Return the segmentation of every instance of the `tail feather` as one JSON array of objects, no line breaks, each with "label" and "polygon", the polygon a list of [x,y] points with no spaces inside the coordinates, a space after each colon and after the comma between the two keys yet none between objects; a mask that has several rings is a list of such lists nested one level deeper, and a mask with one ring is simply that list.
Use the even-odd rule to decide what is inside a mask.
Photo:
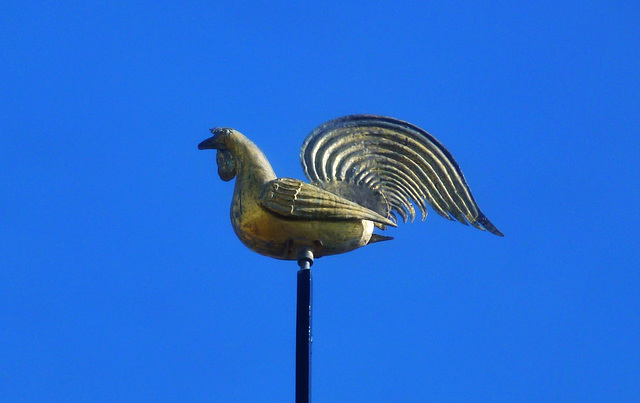
[{"label": "tail feather", "polygon": [[393,240],[394,239],[393,237],[376,234],[372,234],[372,235],[370,239],[367,244],[370,244],[378,242]]}]

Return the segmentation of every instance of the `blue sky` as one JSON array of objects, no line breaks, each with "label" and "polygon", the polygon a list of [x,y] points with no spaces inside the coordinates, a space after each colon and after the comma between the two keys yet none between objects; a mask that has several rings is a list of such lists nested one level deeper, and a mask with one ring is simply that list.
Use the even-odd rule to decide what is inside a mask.
[{"label": "blue sky", "polygon": [[112,2],[23,1],[4,5],[0,17],[0,130],[0,262],[0,395],[7,401],[172,401],[267,402],[293,401],[296,263],[265,259],[243,247],[233,234],[228,213],[233,185],[217,178],[214,153],[196,150],[212,126],[230,126],[242,131],[264,150],[278,175],[303,178],[297,154],[305,136],[320,123],[342,115],[364,113],[388,115],[414,123],[436,136],[456,157],[482,210],[507,236],[500,238],[445,220],[431,212],[426,221],[389,230],[395,241],[372,245],[349,254],[319,259],[314,266],[313,397],[316,402],[367,401],[640,401],[640,276],[638,268],[638,160],[640,125],[640,7],[636,2],[546,1],[526,3],[325,2],[321,4],[274,2],[137,2],[121,7]]}]

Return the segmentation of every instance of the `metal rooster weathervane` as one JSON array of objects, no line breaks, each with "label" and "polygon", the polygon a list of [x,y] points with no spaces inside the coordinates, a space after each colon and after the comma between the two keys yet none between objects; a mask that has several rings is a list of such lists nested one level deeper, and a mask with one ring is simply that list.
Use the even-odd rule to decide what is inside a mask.
[{"label": "metal rooster weathervane", "polygon": [[388,117],[365,115],[353,115],[332,120],[320,126],[308,135],[303,144],[300,157],[304,172],[311,184],[295,179],[277,177],[266,157],[258,147],[238,131],[228,128],[211,129],[213,136],[199,144],[198,149],[216,149],[219,176],[225,181],[236,180],[231,209],[231,221],[236,234],[243,243],[255,252],[278,259],[297,260],[301,249],[310,249],[315,257],[344,253],[371,243],[392,238],[373,233],[374,228],[396,227],[396,213],[405,221],[414,219],[416,205],[424,220],[427,214],[426,202],[441,216],[503,236],[479,209],[459,167],[448,150],[430,134],[412,124]]},{"label": "metal rooster weathervane", "polygon": [[418,208],[424,221],[427,214],[427,204],[440,215],[500,236],[504,236],[480,210],[472,195],[461,170],[451,154],[439,141],[425,131],[409,123],[389,117],[370,115],[352,115],[329,121],[312,131],[303,142],[300,158],[305,174],[311,184],[289,178],[278,178],[262,151],[240,132],[230,128],[215,128],[211,130],[213,136],[199,144],[198,149],[217,149],[218,176],[225,181],[236,180],[231,207],[231,221],[238,238],[253,251],[277,259],[298,260],[301,268],[298,273],[298,305],[296,379],[296,402],[309,401],[310,312],[310,267],[315,257],[345,253],[368,244],[393,238],[374,233],[374,228],[397,227],[396,213],[405,221],[414,219]]}]

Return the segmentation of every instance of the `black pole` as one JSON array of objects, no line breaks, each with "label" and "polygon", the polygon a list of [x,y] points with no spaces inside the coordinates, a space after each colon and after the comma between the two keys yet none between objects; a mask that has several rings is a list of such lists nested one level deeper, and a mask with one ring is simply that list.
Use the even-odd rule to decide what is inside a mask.
[{"label": "black pole", "polygon": [[297,304],[296,327],[296,403],[306,403],[310,402],[310,388],[311,374],[310,367],[312,334],[311,336],[312,285],[311,266],[313,263],[313,254],[309,249],[305,249],[298,257],[298,263],[300,267],[297,273]]}]

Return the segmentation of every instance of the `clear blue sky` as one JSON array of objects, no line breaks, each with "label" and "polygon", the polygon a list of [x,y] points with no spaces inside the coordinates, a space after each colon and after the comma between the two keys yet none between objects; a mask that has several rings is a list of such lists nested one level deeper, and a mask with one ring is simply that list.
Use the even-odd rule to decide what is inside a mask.
[{"label": "clear blue sky", "polygon": [[483,212],[507,235],[503,239],[444,219],[431,212],[426,221],[386,231],[397,239],[343,255],[319,259],[314,266],[313,400],[317,402],[532,401],[640,401],[640,276],[638,267],[640,90],[640,5],[633,1],[445,2],[326,2],[322,5],[278,2],[137,2],[120,7],[113,2],[23,1],[3,5],[0,15],[0,392],[3,401],[158,401],[293,402],[296,263],[262,258],[242,246],[232,232],[228,212],[233,185],[217,178],[214,153],[195,149],[214,126],[231,126],[243,132],[263,149],[279,175],[303,178],[297,153],[306,134],[325,120],[352,113],[384,114],[409,121],[434,134],[456,156]]}]

